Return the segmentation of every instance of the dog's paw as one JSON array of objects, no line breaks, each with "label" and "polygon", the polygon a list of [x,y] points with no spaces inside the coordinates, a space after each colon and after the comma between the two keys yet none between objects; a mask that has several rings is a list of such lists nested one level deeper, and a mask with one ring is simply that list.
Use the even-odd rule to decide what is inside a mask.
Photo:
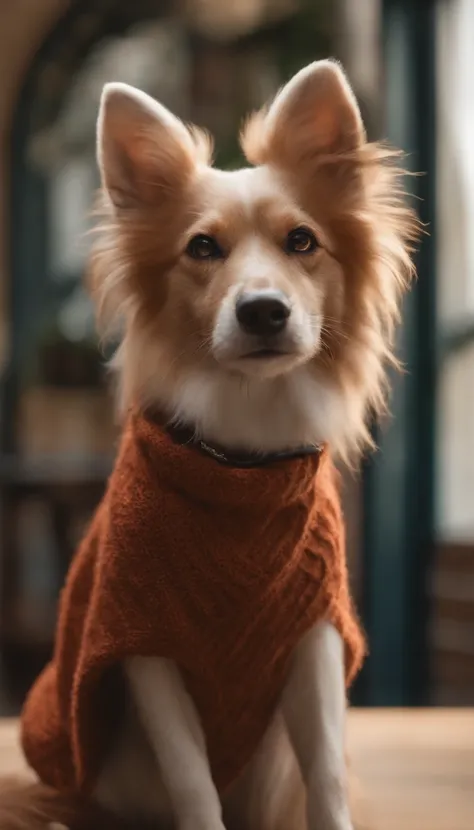
[{"label": "dog's paw", "polygon": [[213,819],[214,818],[207,819],[201,816],[197,816],[191,820],[187,820],[178,824],[178,830],[227,830],[221,820]]},{"label": "dog's paw", "polygon": [[317,824],[313,824],[310,828],[310,830],[357,830],[350,819],[348,820],[345,819],[341,821],[336,819],[337,820],[331,820],[322,822],[322,824],[320,820]]},{"label": "dog's paw", "polygon": [[345,806],[332,809],[326,805],[323,810],[320,801],[319,808],[308,811],[308,830],[355,830],[349,811]]},{"label": "dog's paw", "polygon": [[342,817],[331,817],[312,825],[313,830],[356,830],[349,816],[344,816]]}]

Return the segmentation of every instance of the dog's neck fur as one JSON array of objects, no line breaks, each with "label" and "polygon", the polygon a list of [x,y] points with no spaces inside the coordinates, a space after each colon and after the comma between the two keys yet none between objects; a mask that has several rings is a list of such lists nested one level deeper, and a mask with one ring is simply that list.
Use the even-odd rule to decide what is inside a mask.
[{"label": "dog's neck fur", "polygon": [[338,443],[342,434],[347,432],[347,421],[342,393],[327,382],[317,380],[303,365],[286,375],[265,379],[246,377],[236,374],[198,370],[172,380],[166,374],[160,377],[156,375],[138,390],[121,389],[122,409],[126,409],[131,400],[138,400],[143,406],[157,408],[169,424],[184,425],[193,430],[197,439],[230,451],[249,453],[276,453],[307,446]]},{"label": "dog's neck fur", "polygon": [[200,373],[191,376],[178,388],[168,409],[173,420],[193,426],[198,437],[207,442],[229,449],[263,453],[278,452],[307,445],[316,445],[330,440],[332,431],[340,420],[341,402],[336,394],[310,378],[309,372],[301,367],[289,375],[265,380],[232,375],[215,375]]}]

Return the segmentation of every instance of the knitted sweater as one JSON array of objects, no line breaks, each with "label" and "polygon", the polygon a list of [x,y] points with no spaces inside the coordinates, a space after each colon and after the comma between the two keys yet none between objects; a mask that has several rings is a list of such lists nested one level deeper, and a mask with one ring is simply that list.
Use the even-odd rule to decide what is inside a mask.
[{"label": "knitted sweater", "polygon": [[339,630],[346,645],[346,676],[349,684],[362,661],[364,646],[349,597],[344,548],[343,524],[333,465],[327,452],[246,469],[224,467],[192,446],[178,445],[166,431],[141,414],[130,416],[105,496],[74,559],[61,598],[54,656],[29,693],[22,716],[23,747],[28,761],[43,781],[63,791],[92,792],[124,707],[123,660],[130,655],[154,655],[172,659],[179,667],[203,724],[213,778],[220,793],[227,788],[247,764],[269,725],[287,676],[291,654],[304,633],[322,618],[330,619]]}]

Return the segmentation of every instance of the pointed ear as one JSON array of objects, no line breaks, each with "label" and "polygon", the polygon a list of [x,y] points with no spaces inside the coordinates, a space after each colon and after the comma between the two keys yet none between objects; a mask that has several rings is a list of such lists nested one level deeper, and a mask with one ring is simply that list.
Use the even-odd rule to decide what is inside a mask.
[{"label": "pointed ear", "polygon": [[355,97],[343,71],[336,61],[325,60],[312,63],[296,74],[280,91],[266,113],[258,113],[252,117],[244,129],[242,137],[242,145],[249,162],[256,164],[273,163],[284,167],[291,166],[318,156],[354,150],[365,141],[365,133],[359,109]]},{"label": "pointed ear", "polygon": [[110,83],[105,86],[102,94],[97,129],[97,154],[103,185],[116,209],[132,208],[159,199],[177,189],[181,189],[192,175],[196,161],[196,148],[191,134],[184,124],[150,96],[126,84]]}]

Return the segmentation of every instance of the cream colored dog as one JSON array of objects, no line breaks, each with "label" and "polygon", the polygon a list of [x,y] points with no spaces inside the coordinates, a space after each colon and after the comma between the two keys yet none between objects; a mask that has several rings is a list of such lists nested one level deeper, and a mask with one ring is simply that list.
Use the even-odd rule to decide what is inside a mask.
[{"label": "cream colored dog", "polygon": [[[207,443],[243,451],[267,453],[325,441],[336,455],[355,457],[368,442],[367,415],[384,407],[385,364],[393,359],[392,343],[400,296],[413,272],[406,244],[416,229],[411,213],[403,206],[390,152],[367,143],[356,100],[339,65],[323,60],[304,68],[282,89],[268,110],[254,116],[243,130],[242,145],[251,167],[227,173],[210,166],[210,144],[203,134],[190,129],[149,96],[120,83],[105,86],[98,124],[98,157],[102,175],[105,217],[93,262],[92,284],[102,323],[121,328],[121,344],[114,361],[122,403],[158,404],[170,421],[185,421]],[[163,659],[134,657],[125,666],[135,707],[124,724],[114,753],[104,766],[95,796],[98,804],[123,818],[171,823],[179,830],[304,827],[304,814],[309,830],[352,830],[347,797],[344,739],[346,704],[343,645],[333,626],[321,621],[298,645],[277,713],[258,752],[222,804],[213,784],[200,721],[175,664]],[[129,214],[128,261],[116,241],[123,210]],[[158,212],[156,206],[157,181],[162,193]]]}]

